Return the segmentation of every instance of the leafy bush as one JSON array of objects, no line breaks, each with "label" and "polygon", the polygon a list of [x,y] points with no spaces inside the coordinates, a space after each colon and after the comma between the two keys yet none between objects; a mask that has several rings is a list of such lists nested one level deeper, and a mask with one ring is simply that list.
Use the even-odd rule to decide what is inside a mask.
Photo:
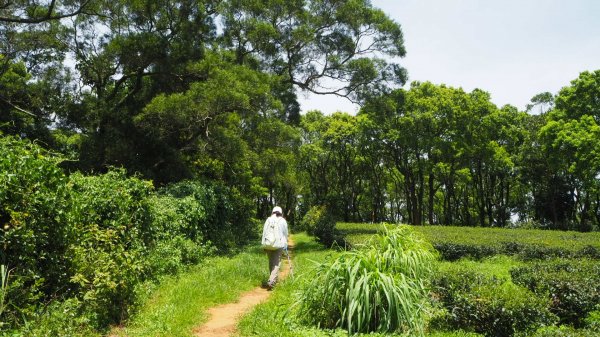
[{"label": "leafy bush", "polygon": [[325,247],[330,247],[336,242],[339,246],[344,246],[343,239],[340,233],[336,228],[336,222],[325,206],[312,206],[302,219],[302,228],[306,230],[308,234],[315,236],[318,242],[322,243]]},{"label": "leafy bush", "polygon": [[576,329],[572,327],[563,325],[561,326],[555,326],[543,327],[539,329],[534,333],[529,336],[536,337],[596,337],[600,336],[600,334],[596,332],[590,330],[582,329]]},{"label": "leafy bush", "polygon": [[499,252],[493,247],[481,245],[469,245],[446,242],[444,243],[438,243],[434,244],[435,249],[439,252],[444,260],[451,261],[459,260],[459,259],[467,257],[468,258],[479,259],[495,255]]},{"label": "leafy bush", "polygon": [[313,206],[305,214],[300,222],[300,229],[305,230],[308,234],[313,236],[315,235],[315,231],[317,224],[320,220],[320,219],[324,217],[326,213],[326,206]]},{"label": "leafy bush", "polygon": [[46,299],[62,289],[69,280],[70,265],[65,259],[70,242],[75,235],[66,220],[66,211],[70,202],[67,185],[67,178],[58,167],[60,159],[53,156],[34,144],[9,137],[0,138],[0,216],[0,262],[12,271],[10,281],[5,287],[6,297],[10,301],[10,305],[5,306],[0,321],[11,324],[32,313],[40,300]]},{"label": "leafy bush", "polygon": [[186,236],[193,240],[201,237],[210,242],[221,252],[225,252],[246,244],[249,240],[257,237],[252,218],[254,214],[252,201],[244,197],[234,188],[230,188],[218,183],[202,183],[194,181],[186,181],[165,187],[159,194],[187,200],[185,207],[192,210],[183,212],[187,218],[185,222],[187,224],[184,229]]},{"label": "leafy bush", "polygon": [[0,152],[7,154],[0,159],[0,259],[2,279],[0,291],[0,320],[2,330],[31,335],[42,334],[43,328],[33,328],[33,324],[45,327],[55,335],[69,335],[70,321],[100,329],[126,318],[137,302],[136,287],[144,281],[157,279],[159,275],[177,273],[184,265],[195,263],[213,252],[211,241],[225,252],[246,242],[255,235],[252,220],[252,202],[235,190],[216,183],[183,182],[155,192],[151,182],[128,176],[124,170],[111,170],[104,175],[88,176],[76,173],[68,177],[58,168],[61,160],[32,143],[7,137],[0,137]]},{"label": "leafy bush", "polygon": [[152,190],[152,185],[148,182],[132,177],[127,177],[123,170],[116,170],[100,176],[84,176],[78,173],[71,175],[70,183],[73,203],[69,221],[78,234],[78,239],[72,243],[70,254],[73,265],[73,273],[71,280],[85,307],[97,327],[118,322],[127,315],[128,305],[135,302],[134,286],[143,280],[144,262],[147,242],[142,240],[150,225],[150,209],[146,201]]},{"label": "leafy bush", "polygon": [[5,334],[0,334],[3,337],[14,337],[18,336],[37,337],[57,336],[74,337],[87,337],[100,335],[94,332],[87,317],[81,314],[82,303],[77,299],[74,298],[63,301],[54,301],[50,303],[40,311],[35,313],[18,331],[8,332]]},{"label": "leafy bush", "polygon": [[[449,314],[445,317],[448,328],[461,329],[481,333],[487,336],[512,336],[518,333],[535,331],[538,327],[554,323],[557,319],[548,309],[548,300],[537,296],[526,288],[520,287],[506,280],[480,273],[471,269],[456,266],[439,274],[434,281],[434,288],[435,296]],[[437,325],[444,325],[438,321]]]},{"label": "leafy bush", "polygon": [[148,275],[157,276],[172,274],[176,274],[181,271],[184,266],[198,263],[204,258],[210,255],[213,251],[212,246],[195,242],[181,235],[178,235],[170,239],[159,241],[148,254],[147,262],[148,266]]},{"label": "leafy bush", "polygon": [[[414,229],[423,234],[438,250],[444,259],[452,261],[457,260],[463,257],[477,258],[477,259],[499,254],[519,256],[525,260],[558,257],[571,257],[600,259],[600,232],[585,233],[565,231],[496,228],[441,226],[419,226]],[[382,229],[382,224],[348,223],[338,223],[336,226],[350,244],[358,244],[367,240],[373,234]]]},{"label": "leafy bush", "polygon": [[484,244],[462,244],[449,242],[435,243],[434,246],[440,253],[444,260],[453,261],[463,258],[479,259],[501,254],[518,256],[524,260],[545,259],[555,257],[569,257],[573,256],[597,258],[600,256],[595,247],[589,246],[585,247],[578,251],[573,251],[560,247],[548,247],[532,244],[524,244],[516,242],[510,242],[494,243],[486,245]]},{"label": "leafy bush", "polygon": [[596,310],[593,311],[589,313],[585,320],[585,326],[591,330],[600,333],[600,303],[596,306]]},{"label": "leafy bush", "polygon": [[435,255],[431,246],[416,236],[408,227],[403,226],[375,238],[369,245],[357,250],[344,252],[332,261],[319,264],[316,269],[316,274],[302,291],[299,300],[301,318],[306,322],[326,328],[344,327],[350,333],[376,331],[382,332],[397,331],[410,331],[415,334],[423,334],[423,310],[426,300],[427,280],[432,271]]},{"label": "leafy bush", "polygon": [[593,260],[552,260],[539,262],[511,270],[512,277],[515,283],[522,285],[541,296],[547,296],[551,301],[550,310],[558,316],[562,324],[571,324],[577,327],[583,326],[585,317],[595,309],[600,300],[600,262]]},{"label": "leafy bush", "polygon": [[148,200],[152,225],[148,237],[152,239],[153,243],[149,248],[150,252],[147,260],[147,269],[146,274],[155,277],[166,274],[174,274],[178,272],[186,265],[198,263],[205,257],[212,254],[214,250],[210,242],[204,239],[200,227],[205,217],[205,211],[201,204],[191,196],[179,198],[168,195],[153,195]]}]

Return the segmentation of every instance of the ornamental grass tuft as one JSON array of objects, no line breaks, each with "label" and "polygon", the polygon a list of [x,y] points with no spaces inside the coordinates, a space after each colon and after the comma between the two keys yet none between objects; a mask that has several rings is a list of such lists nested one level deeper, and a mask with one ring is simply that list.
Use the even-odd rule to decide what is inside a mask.
[{"label": "ornamental grass tuft", "polygon": [[358,332],[405,332],[414,335],[422,335],[424,328],[424,309],[427,302],[427,292],[430,276],[437,256],[432,246],[420,238],[408,226],[400,226],[393,229],[386,228],[382,234],[377,235],[367,244],[352,251],[344,252],[331,261],[317,264],[316,274],[299,295],[298,303],[300,316],[306,323],[313,324],[323,328],[346,328],[350,334]]}]

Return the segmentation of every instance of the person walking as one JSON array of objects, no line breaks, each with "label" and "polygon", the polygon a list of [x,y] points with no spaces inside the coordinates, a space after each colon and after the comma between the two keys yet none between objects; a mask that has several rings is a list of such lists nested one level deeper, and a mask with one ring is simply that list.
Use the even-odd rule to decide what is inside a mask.
[{"label": "person walking", "polygon": [[277,281],[280,268],[281,256],[284,249],[287,249],[288,239],[288,227],[287,222],[283,216],[282,208],[278,206],[273,208],[271,216],[266,219],[263,228],[263,233],[261,243],[268,257],[270,275],[266,285],[267,289],[271,290],[275,285]]}]

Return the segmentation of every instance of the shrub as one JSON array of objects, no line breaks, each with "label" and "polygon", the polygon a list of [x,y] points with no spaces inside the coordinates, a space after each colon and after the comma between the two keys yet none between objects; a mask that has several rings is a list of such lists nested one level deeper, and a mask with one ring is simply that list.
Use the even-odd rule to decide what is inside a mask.
[{"label": "shrub", "polygon": [[148,275],[152,275],[153,277],[170,274],[176,274],[181,271],[183,267],[187,265],[199,263],[202,259],[211,254],[212,250],[211,246],[195,242],[181,235],[178,235],[172,238],[159,241],[150,251],[147,258],[148,270]]},{"label": "shrub", "polygon": [[149,208],[147,199],[152,189],[151,183],[134,177],[127,177],[123,170],[115,170],[100,176],[84,176],[78,173],[71,175],[70,183],[73,197],[73,205],[69,220],[78,235],[78,240],[74,241],[70,249],[70,254],[73,265],[73,274],[71,281],[96,327],[101,327],[111,323],[115,323],[127,316],[128,306],[135,301],[134,286],[143,280],[144,262],[147,242],[142,240],[149,231],[150,221]]},{"label": "shrub", "polygon": [[536,337],[596,337],[600,336],[598,333],[590,330],[580,329],[576,329],[572,327],[563,325],[561,326],[555,326],[543,327],[539,329],[534,333],[529,336]]},{"label": "shrub", "polygon": [[178,272],[186,265],[197,263],[207,256],[212,254],[214,250],[210,242],[204,239],[200,225],[204,220],[206,216],[204,208],[197,200],[190,196],[179,198],[168,195],[153,195],[147,200],[150,207],[151,224],[149,236],[153,242],[149,249],[146,274],[153,278],[166,274],[174,274]]},{"label": "shrub", "polygon": [[535,295],[527,289],[501,279],[484,275],[473,270],[457,266],[439,274],[434,280],[434,291],[441,304],[450,314],[446,317],[448,326],[452,328],[478,332],[490,336],[512,336],[518,333],[535,331],[538,327],[554,323],[557,318],[547,309],[548,301]]},{"label": "shrub", "polygon": [[454,261],[463,258],[468,258],[479,259],[495,255],[498,253],[498,250],[493,247],[482,245],[474,245],[460,244],[448,242],[442,243],[437,243],[433,245],[440,254],[444,260],[450,261]]},{"label": "shrub", "polygon": [[553,260],[534,263],[511,270],[511,274],[515,283],[523,285],[539,295],[548,297],[551,301],[550,310],[558,316],[562,324],[571,324],[577,327],[583,326],[584,318],[591,312],[600,301],[600,262],[593,260]]},{"label": "shrub", "polygon": [[[151,182],[128,176],[124,170],[111,170],[106,174],[95,176],[85,176],[77,172],[68,177],[59,168],[60,159],[50,154],[34,144],[8,137],[0,138],[0,217],[0,273],[2,277],[0,285],[0,328],[13,334],[41,335],[44,326],[55,335],[69,335],[71,321],[101,329],[126,317],[137,302],[136,287],[143,281],[157,278],[160,274],[177,272],[186,264],[196,263],[213,251],[208,241],[212,241],[225,251],[247,242],[255,233],[251,219],[252,205],[250,200],[241,196],[237,190],[218,184],[202,184],[198,182],[184,182],[164,188],[157,196]],[[41,328],[33,328],[33,324],[39,324]]]},{"label": "shrub", "polygon": [[186,181],[168,186],[160,191],[160,194],[182,199],[188,198],[186,207],[195,208],[199,211],[183,212],[189,217],[186,221],[186,235],[193,240],[199,236],[210,242],[221,252],[229,251],[245,244],[258,236],[252,219],[254,215],[252,201],[244,197],[234,188],[230,188],[218,183],[203,183],[195,181]]},{"label": "shrub", "polygon": [[316,275],[302,291],[299,300],[301,318],[306,322],[326,328],[344,327],[349,333],[377,331],[381,332],[398,331],[409,331],[415,334],[423,334],[423,310],[426,300],[427,279],[431,272],[435,255],[431,246],[419,238],[407,227],[403,226],[397,229],[376,237],[370,244],[359,250],[343,252],[333,261],[319,264],[316,269]]},{"label": "shrub", "polygon": [[[77,299],[74,298],[63,301],[53,301],[31,317],[18,332],[7,333],[6,337],[26,336],[31,337],[61,336],[70,337],[86,337],[99,335],[91,329],[89,320],[86,316],[81,314],[82,303]],[[1,334],[0,336],[6,336]]]},{"label": "shrub", "polygon": [[334,219],[325,206],[312,206],[302,219],[302,228],[306,230],[308,234],[315,236],[318,242],[327,247],[331,247],[335,243],[341,246],[344,246],[342,235],[335,227],[336,223]]},{"label": "shrub", "polygon": [[67,185],[67,178],[57,166],[61,159],[54,157],[37,145],[9,137],[0,138],[0,216],[0,262],[11,270],[11,281],[5,286],[6,298],[10,300],[10,305],[5,307],[0,320],[6,324],[11,324],[32,313],[40,300],[46,299],[60,291],[69,280],[70,265],[65,262],[65,254],[74,235],[66,220],[66,210],[70,206]]},{"label": "shrub", "polygon": [[600,232],[585,233],[543,230],[510,229],[502,228],[487,228],[440,226],[421,226],[415,229],[425,235],[440,252],[443,258],[452,261],[465,257],[474,258],[481,258],[499,254],[514,255],[526,260],[543,259],[558,257],[564,258],[571,257],[579,257],[600,258]]},{"label": "shrub", "polygon": [[587,328],[598,333],[600,333],[600,304],[597,304],[596,308],[597,309],[593,311],[589,313],[589,314],[585,319],[585,324],[586,328]]},{"label": "shrub", "polygon": [[324,217],[326,213],[326,206],[313,206],[305,214],[300,222],[300,229],[305,230],[308,234],[313,236],[315,235],[315,231],[317,224],[320,220],[320,219]]}]

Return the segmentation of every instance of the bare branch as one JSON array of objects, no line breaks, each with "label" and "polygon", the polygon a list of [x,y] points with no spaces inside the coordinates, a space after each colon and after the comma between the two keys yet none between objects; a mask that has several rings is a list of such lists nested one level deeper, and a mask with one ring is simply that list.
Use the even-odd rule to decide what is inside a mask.
[{"label": "bare branch", "polygon": [[4,102],[13,108],[21,112],[31,116],[37,118],[38,116],[28,111],[21,108],[13,103],[7,99],[0,95],[0,100]]}]

